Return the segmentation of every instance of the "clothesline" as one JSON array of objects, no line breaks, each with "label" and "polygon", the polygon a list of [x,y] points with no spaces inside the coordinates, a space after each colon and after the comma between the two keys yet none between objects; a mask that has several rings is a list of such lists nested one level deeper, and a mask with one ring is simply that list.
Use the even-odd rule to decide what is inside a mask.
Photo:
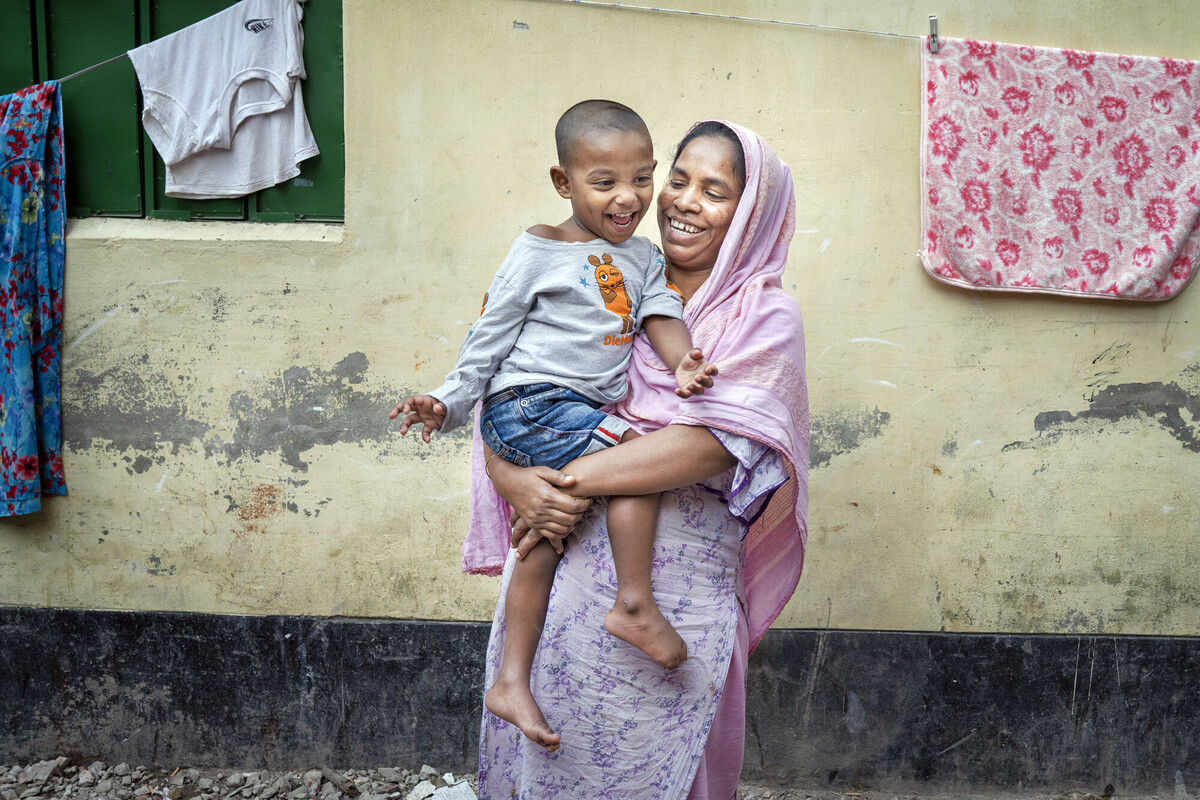
[{"label": "clothesline", "polygon": [[[127,53],[122,53],[98,63],[80,70],[65,77],[57,80],[60,84],[73,78],[78,77],[93,70],[127,57]],[[308,0],[300,0],[301,6]]]},{"label": "clothesline", "polygon": [[[604,2],[600,0],[551,0],[555,2],[604,7],[622,10],[640,11],[656,13],[674,14],[721,19],[811,28],[823,30],[847,32],[903,38],[922,39],[923,35],[824,25],[766,18],[758,18],[708,12],[692,11],[649,6],[641,6],[622,3]],[[936,17],[930,17],[931,33],[936,35]]]},{"label": "clothesline", "polygon": [[[603,7],[621,10],[639,11],[694,16],[810,28],[824,30],[886,36],[899,38],[922,39],[923,35],[911,34],[808,23],[705,12],[607,2],[600,0],[551,0],[554,2]],[[58,80],[60,84],[128,56],[123,53],[78,71]],[[930,17],[931,34],[936,42],[936,17]]]},{"label": "clothesline", "polygon": [[85,68],[69,75],[57,80],[60,84],[66,81],[84,74],[100,67],[124,58],[128,57],[127,53],[122,53],[106,60]]}]

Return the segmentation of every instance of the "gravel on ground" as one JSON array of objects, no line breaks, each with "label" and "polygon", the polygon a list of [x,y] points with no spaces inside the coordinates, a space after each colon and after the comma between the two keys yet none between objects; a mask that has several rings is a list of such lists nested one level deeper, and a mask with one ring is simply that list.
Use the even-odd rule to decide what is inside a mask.
[{"label": "gravel on ground", "polygon": [[[0,767],[0,800],[477,800],[477,775],[442,772],[426,764],[418,768],[335,769],[317,766],[306,770],[255,770],[178,767],[162,769],[123,763],[112,765],[99,761],[79,765],[62,756],[29,764]],[[739,800],[1160,800],[1156,795],[1119,795],[1108,787],[1102,796],[1081,792],[1035,794],[1014,792],[970,793],[913,793],[870,790],[844,791],[807,787],[773,788],[744,782],[739,788]]]}]

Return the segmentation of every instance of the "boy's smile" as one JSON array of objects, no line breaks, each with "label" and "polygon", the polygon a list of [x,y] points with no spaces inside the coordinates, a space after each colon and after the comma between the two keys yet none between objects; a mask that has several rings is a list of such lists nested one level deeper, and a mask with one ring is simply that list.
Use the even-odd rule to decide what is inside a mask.
[{"label": "boy's smile", "polygon": [[572,216],[570,222],[581,229],[582,241],[597,237],[616,243],[624,242],[632,236],[653,200],[653,174],[656,164],[650,139],[641,132],[604,131],[594,134],[578,144],[569,166],[552,168],[551,175],[559,194],[571,200]]}]

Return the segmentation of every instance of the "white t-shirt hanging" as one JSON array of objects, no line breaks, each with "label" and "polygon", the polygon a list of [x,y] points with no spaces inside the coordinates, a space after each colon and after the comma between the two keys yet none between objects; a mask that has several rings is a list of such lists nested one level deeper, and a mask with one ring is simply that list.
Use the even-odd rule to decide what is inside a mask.
[{"label": "white t-shirt hanging", "polygon": [[245,195],[291,179],[300,173],[298,163],[319,153],[304,108],[301,84],[296,82],[290,104],[279,111],[249,117],[238,127],[231,149],[208,149],[188,157],[166,168],[166,194],[172,197],[196,199],[211,199]]},{"label": "white t-shirt hanging", "polygon": [[206,198],[241,196],[298,175],[298,162],[318,153],[304,110],[299,81],[304,77],[302,10],[297,0],[245,0],[181,30],[129,51],[144,97],[143,125],[167,166],[167,195],[179,197]]}]

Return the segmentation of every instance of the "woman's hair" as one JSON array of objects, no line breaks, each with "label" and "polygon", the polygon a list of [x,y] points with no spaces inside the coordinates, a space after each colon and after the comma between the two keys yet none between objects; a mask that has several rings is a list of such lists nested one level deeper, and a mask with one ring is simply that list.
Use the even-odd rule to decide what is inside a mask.
[{"label": "woman's hair", "polygon": [[734,153],[734,160],[733,165],[735,173],[741,182],[740,188],[744,189],[746,182],[746,175],[745,158],[743,146],[736,132],[725,124],[714,120],[708,120],[697,125],[679,142],[672,161],[673,165],[688,144],[697,138],[708,137],[724,139],[733,145]]}]

